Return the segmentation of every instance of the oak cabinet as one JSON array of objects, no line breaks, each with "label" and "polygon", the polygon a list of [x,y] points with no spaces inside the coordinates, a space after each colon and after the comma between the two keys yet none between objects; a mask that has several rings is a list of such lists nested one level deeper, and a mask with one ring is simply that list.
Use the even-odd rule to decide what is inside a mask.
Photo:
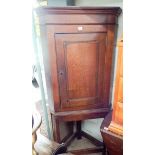
[{"label": "oak cabinet", "polygon": [[113,51],[115,47],[115,35],[117,28],[117,19],[122,10],[118,7],[46,7],[42,7],[35,10],[39,17],[40,35],[42,48],[43,60],[45,71],[46,84],[48,96],[48,102],[51,106],[51,110],[55,140],[59,142],[61,141],[59,129],[59,121],[77,121],[94,118],[103,118],[108,113],[110,109],[109,105],[111,76]]}]

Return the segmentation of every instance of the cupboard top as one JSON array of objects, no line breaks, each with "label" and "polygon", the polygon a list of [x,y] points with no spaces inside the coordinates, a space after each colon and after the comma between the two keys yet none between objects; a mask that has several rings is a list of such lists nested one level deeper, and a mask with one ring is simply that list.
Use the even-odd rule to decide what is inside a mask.
[{"label": "cupboard top", "polygon": [[41,7],[36,9],[36,11],[38,15],[53,14],[111,14],[116,15],[118,16],[122,11],[120,7],[79,7],[75,6],[69,7],[71,6],[65,7],[51,7],[47,6],[45,7]]},{"label": "cupboard top", "polygon": [[44,25],[55,24],[66,24],[64,25],[73,24],[117,24],[117,18],[118,16],[121,12],[121,8],[119,7],[41,7],[36,9],[35,10],[38,15],[39,15],[40,19],[39,23]]}]

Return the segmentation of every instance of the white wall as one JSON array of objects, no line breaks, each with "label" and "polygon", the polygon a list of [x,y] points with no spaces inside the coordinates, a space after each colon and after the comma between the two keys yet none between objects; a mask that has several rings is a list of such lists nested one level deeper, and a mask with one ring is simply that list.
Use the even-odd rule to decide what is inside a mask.
[{"label": "white wall", "polygon": [[105,5],[103,6],[108,5],[115,5],[115,3],[120,3],[118,2],[122,3],[122,0],[75,0],[77,6],[101,6]]},{"label": "white wall", "polygon": [[[100,126],[103,120],[104,119],[92,119],[90,120],[86,120],[82,122],[82,130],[83,130],[96,138],[101,141],[102,141],[102,138],[100,132]],[[123,4],[122,0],[76,0],[75,3],[76,6],[118,6],[122,8],[123,10]],[[117,40],[121,37],[123,30],[123,18],[122,14],[121,14],[118,19],[118,22],[119,26],[118,24]],[[117,50],[115,52],[114,59],[114,61],[115,59],[114,64],[116,64],[117,56]],[[111,90],[113,92],[114,82],[115,81],[112,81],[112,85]],[[113,102],[113,94],[112,92],[111,100],[110,98],[111,102],[112,104]],[[115,71],[114,73],[114,80],[115,78]],[[115,65],[114,65],[115,67],[117,66]]]},{"label": "white wall", "polygon": [[48,0],[48,6],[66,6],[67,5],[66,0]]},{"label": "white wall", "polygon": [[[75,5],[78,6],[118,6],[122,8],[123,6],[123,0],[75,0]],[[122,17],[122,13],[119,17],[119,24],[118,33],[119,31],[118,35],[118,38],[121,36],[123,28]]]}]

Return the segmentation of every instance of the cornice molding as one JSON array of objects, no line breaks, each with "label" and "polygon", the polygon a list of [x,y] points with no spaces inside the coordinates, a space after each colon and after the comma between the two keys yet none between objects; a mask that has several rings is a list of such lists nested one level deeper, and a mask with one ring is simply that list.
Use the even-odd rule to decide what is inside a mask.
[{"label": "cornice molding", "polygon": [[119,7],[79,7],[75,6],[69,7],[49,7],[45,6],[47,7],[40,7],[36,9],[35,10],[38,15],[54,14],[110,14],[118,16],[122,11],[123,10]]}]

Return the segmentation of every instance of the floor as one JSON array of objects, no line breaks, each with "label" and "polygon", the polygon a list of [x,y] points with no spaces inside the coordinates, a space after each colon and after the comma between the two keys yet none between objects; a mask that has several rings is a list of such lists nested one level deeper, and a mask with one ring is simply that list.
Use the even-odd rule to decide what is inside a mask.
[{"label": "floor", "polygon": [[[37,134],[38,138],[37,136],[37,141],[35,145],[36,152],[37,150],[39,153],[39,155],[51,155],[52,153],[52,148],[56,146],[57,144],[54,142],[52,142],[44,136],[38,132]],[[68,148],[68,153],[70,150],[74,150],[81,149],[94,147],[94,146],[90,141],[83,137],[81,140],[77,140],[76,138]],[[90,155],[102,155],[102,153],[93,153]]]},{"label": "floor", "polygon": [[[70,150],[77,150],[79,149],[92,148],[96,146],[94,145],[87,139],[83,137],[82,138],[81,140],[74,139],[74,140],[68,148],[68,152]],[[102,153],[93,153],[90,155],[102,155]]]}]

